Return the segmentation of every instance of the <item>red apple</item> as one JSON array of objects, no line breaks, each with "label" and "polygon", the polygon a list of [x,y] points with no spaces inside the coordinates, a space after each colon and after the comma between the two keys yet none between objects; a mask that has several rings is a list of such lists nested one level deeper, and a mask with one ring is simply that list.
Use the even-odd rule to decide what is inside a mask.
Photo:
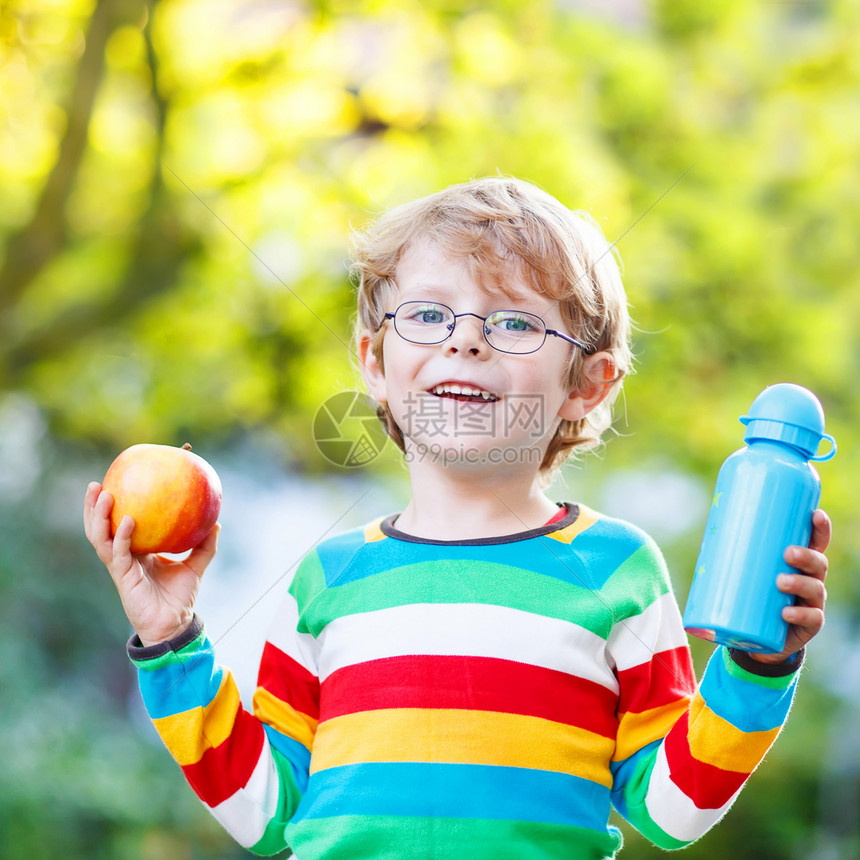
[{"label": "red apple", "polygon": [[222,488],[217,474],[210,464],[190,450],[190,446],[178,447],[154,444],[137,444],[123,451],[112,463],[103,481],[103,489],[111,493],[115,501],[111,514],[111,533],[115,533],[124,515],[130,514],[136,523],[131,539],[131,552],[136,553],[162,552],[179,553],[197,546],[209,533],[217,522],[221,506]]}]

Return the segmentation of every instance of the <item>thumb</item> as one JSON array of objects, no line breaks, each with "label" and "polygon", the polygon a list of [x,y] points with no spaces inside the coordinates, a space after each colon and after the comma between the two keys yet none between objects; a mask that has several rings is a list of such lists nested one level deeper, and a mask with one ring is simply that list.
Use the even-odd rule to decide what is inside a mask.
[{"label": "thumb", "polygon": [[195,547],[184,561],[185,565],[195,572],[198,577],[202,577],[204,572],[216,554],[219,534],[221,529],[220,523],[216,523],[214,527],[199,545]]}]

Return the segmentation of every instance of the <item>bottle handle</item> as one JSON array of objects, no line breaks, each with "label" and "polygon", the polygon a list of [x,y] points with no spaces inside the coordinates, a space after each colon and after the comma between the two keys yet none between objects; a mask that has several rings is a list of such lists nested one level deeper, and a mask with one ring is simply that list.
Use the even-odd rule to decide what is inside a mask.
[{"label": "bottle handle", "polygon": [[832,435],[824,433],[821,438],[829,441],[831,445],[830,449],[821,454],[815,454],[809,459],[816,462],[822,462],[827,461],[833,458],[837,451],[837,446],[835,438]]}]

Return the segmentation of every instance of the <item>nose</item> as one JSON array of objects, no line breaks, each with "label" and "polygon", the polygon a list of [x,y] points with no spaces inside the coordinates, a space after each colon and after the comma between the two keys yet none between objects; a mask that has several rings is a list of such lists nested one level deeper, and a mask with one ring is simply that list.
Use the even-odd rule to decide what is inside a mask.
[{"label": "nose", "polygon": [[492,351],[484,335],[484,320],[476,314],[467,313],[456,315],[454,322],[454,329],[450,337],[444,342],[446,353],[451,354],[466,353],[481,358],[487,358]]}]

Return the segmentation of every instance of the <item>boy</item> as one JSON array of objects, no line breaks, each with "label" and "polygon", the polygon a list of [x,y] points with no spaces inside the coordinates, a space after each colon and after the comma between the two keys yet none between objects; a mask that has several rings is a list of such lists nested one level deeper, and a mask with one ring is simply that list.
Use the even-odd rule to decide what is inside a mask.
[{"label": "boy", "polygon": [[779,732],[790,707],[804,646],[822,627],[830,525],[825,514],[816,511],[810,548],[789,547],[785,558],[803,573],[781,577],[779,587],[798,599],[784,614],[791,626],[785,652],[768,656],[716,649],[697,690],[681,620],[662,558],[651,540],[635,528],[574,503],[552,504],[540,486],[573,449],[596,444],[609,422],[608,408],[630,363],[626,301],[612,252],[596,226],[532,186],[512,179],[494,178],[462,184],[393,210],[358,239],[355,267],[359,280],[358,352],[363,377],[408,465],[413,498],[402,512],[322,543],[303,560],[278,612],[263,653],[253,715],[243,709],[230,673],[218,667],[193,604],[200,577],[216,551],[217,529],[182,562],[129,555],[130,517],[109,537],[110,496],[91,483],[85,502],[86,532],[114,580],[137,635],[128,643],[150,716],[196,792],[240,843],[263,855],[291,847],[298,858],[612,858],[622,837],[608,822],[610,804],[660,847],[678,848],[699,837],[721,817]]}]

